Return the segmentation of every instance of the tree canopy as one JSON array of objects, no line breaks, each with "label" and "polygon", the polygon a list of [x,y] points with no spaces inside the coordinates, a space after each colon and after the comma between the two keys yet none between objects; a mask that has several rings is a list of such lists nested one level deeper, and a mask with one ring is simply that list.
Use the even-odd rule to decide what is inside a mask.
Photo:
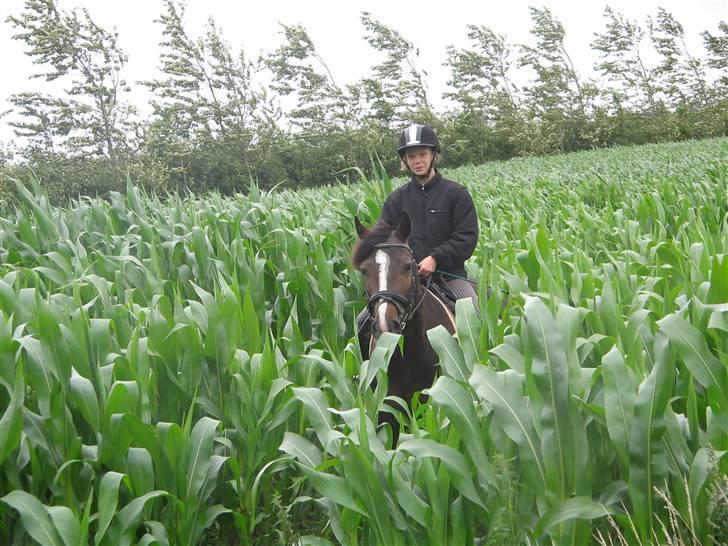
[{"label": "tree canopy", "polygon": [[[244,191],[252,181],[262,187],[317,185],[366,173],[379,162],[392,174],[399,166],[393,150],[397,131],[410,122],[431,123],[441,135],[446,167],[525,155],[558,153],[603,146],[728,135],[728,24],[724,21],[701,33],[705,50],[703,57],[689,50],[683,26],[664,8],[639,23],[607,6],[602,27],[591,43],[598,79],[586,78],[576,70],[565,41],[567,29],[549,9],[531,7],[531,41],[519,45],[484,25],[468,24],[466,47],[448,47],[444,70],[448,72],[447,110],[436,112],[417,43],[366,12],[361,12],[362,37],[376,53],[376,63],[363,69],[361,78],[346,86],[338,81],[303,25],[280,24],[280,46],[256,58],[232,48],[211,18],[201,36],[191,36],[185,24],[185,4],[180,0],[165,0],[157,22],[162,28],[157,76],[149,81],[126,83],[127,56],[118,44],[117,30],[101,28],[86,9],[63,11],[54,0],[26,0],[23,10],[6,21],[38,70],[33,77],[63,84],[55,93],[21,92],[10,97],[15,142],[0,146],[0,193],[9,187],[7,179],[31,169],[56,199],[125,188],[127,179],[157,191]],[[152,115],[142,120],[129,100],[137,89],[149,90]]]}]

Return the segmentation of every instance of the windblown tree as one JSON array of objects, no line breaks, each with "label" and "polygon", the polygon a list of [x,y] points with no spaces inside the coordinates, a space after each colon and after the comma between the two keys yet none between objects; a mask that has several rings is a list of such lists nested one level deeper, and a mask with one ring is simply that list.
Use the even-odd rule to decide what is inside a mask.
[{"label": "windblown tree", "polygon": [[314,44],[303,26],[281,24],[281,33],[284,39],[282,44],[272,53],[264,59],[265,66],[271,71],[273,79],[271,88],[282,96],[291,99],[294,104],[287,116],[293,126],[305,132],[323,132],[335,129],[345,130],[351,127],[349,99],[346,93],[336,82],[326,62],[316,49]]},{"label": "windblown tree", "polygon": [[354,117],[350,95],[335,80],[325,60],[317,49],[303,26],[280,24],[283,43],[262,61],[272,74],[271,88],[289,105],[285,117],[291,125],[286,138],[278,143],[275,154],[282,162],[287,174],[286,178],[298,184],[309,183],[314,180],[331,180],[340,175],[347,176],[343,171],[353,166],[362,166],[361,150],[354,145],[354,132],[357,128],[357,121]]},{"label": "windblown tree", "polygon": [[397,31],[375,19],[369,12],[362,12],[360,19],[364,29],[364,39],[376,51],[384,55],[384,60],[370,68],[370,74],[357,83],[352,89],[360,108],[359,113],[361,117],[374,119],[384,128],[394,130],[411,121],[430,121],[433,116],[431,104],[428,95],[426,80],[428,74],[419,65],[419,49]]},{"label": "windblown tree", "polygon": [[686,45],[683,27],[673,16],[663,8],[659,8],[656,19],[648,18],[651,39],[656,50],[660,56],[660,62],[654,71],[660,94],[668,105],[673,108],[683,106],[703,107],[709,103],[709,99],[705,71],[700,59],[691,55]]},{"label": "windblown tree", "polygon": [[728,23],[722,20],[718,25],[718,33],[714,35],[707,30],[702,33],[703,41],[707,54],[706,62],[707,66],[716,71],[718,75],[718,79],[716,83],[716,93],[724,99],[728,94]]},{"label": "windblown tree", "polygon": [[643,59],[642,50],[645,44],[645,31],[635,22],[630,20],[607,5],[604,14],[607,26],[602,33],[595,33],[595,38],[590,47],[600,54],[600,61],[593,66],[606,80],[612,83],[612,87],[606,91],[612,95],[613,102],[617,108],[626,108],[637,112],[654,111],[656,107],[655,90],[652,82],[653,70],[648,67]]},{"label": "windblown tree", "polygon": [[563,26],[547,8],[539,9],[532,7],[530,9],[533,25],[531,32],[537,42],[535,46],[521,45],[520,67],[531,67],[537,76],[525,90],[527,108],[535,119],[542,123],[542,140],[544,147],[542,152],[557,151],[567,151],[576,149],[590,141],[590,136],[585,133],[586,123],[594,107],[593,101],[597,89],[592,83],[581,80],[565,47],[565,31]]},{"label": "windblown tree", "polygon": [[472,44],[472,49],[456,49],[451,46],[447,48],[448,56],[447,64],[451,69],[451,78],[447,84],[454,90],[444,94],[467,110],[478,111],[491,118],[506,105],[509,109],[517,109],[519,105],[516,86],[511,82],[512,58],[512,49],[503,35],[498,35],[486,26],[467,25],[467,35]]},{"label": "windblown tree", "polygon": [[54,94],[35,92],[24,92],[10,96],[10,101],[18,118],[10,123],[18,136],[29,140],[29,152],[55,156],[107,159],[116,167],[129,150],[133,110],[122,98],[128,89],[120,74],[128,59],[118,44],[116,31],[110,32],[97,25],[86,10],[65,12],[59,9],[54,0],[26,0],[23,11],[17,16],[7,18],[17,31],[13,38],[25,43],[28,55],[33,59],[33,64],[42,66],[43,70],[31,77],[62,84],[63,90]]},{"label": "windblown tree", "polygon": [[257,67],[245,57],[244,50],[235,56],[214,21],[210,19],[204,36],[194,40],[184,28],[184,5],[174,0],[166,0],[163,12],[158,20],[163,26],[160,66],[161,77],[156,80],[141,82],[155,94],[151,102],[155,118],[147,131],[146,145],[149,152],[164,164],[171,182],[176,187],[194,187],[204,180],[212,183],[225,192],[232,190],[248,175],[250,164],[248,155],[258,127],[258,108],[264,96],[253,85]]},{"label": "windblown tree", "polygon": [[[513,52],[505,37],[484,26],[467,25],[468,35],[472,45],[468,48],[458,49],[451,46],[447,48],[448,58],[446,64],[451,70],[451,76],[447,83],[451,90],[445,93],[445,98],[451,99],[456,105],[456,127],[452,132],[458,138],[453,138],[450,144],[451,153],[457,152],[461,161],[477,162],[493,158],[504,158],[514,155],[516,145],[513,139],[523,135],[523,121],[519,111],[520,103],[517,86],[512,82]],[[482,142],[477,154],[472,142]]]}]

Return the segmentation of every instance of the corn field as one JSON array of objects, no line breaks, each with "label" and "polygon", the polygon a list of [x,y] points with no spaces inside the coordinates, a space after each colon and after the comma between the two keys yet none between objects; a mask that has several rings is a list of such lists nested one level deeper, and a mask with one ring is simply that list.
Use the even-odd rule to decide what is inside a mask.
[{"label": "corn field", "polygon": [[385,334],[367,362],[363,362],[355,337],[355,316],[365,304],[364,281],[348,260],[355,240],[353,216],[373,224],[387,195],[400,181],[381,175],[352,186],[334,185],[306,191],[262,191],[252,185],[247,195],[155,197],[132,187],[101,199],[82,198],[61,209],[50,205],[40,186],[17,185],[18,201],[0,212],[0,544],[87,545],[301,544],[305,545],[728,544],[728,249],[728,139],[596,151],[463,168],[443,173],[469,187],[480,217],[480,242],[467,270],[479,282],[480,310],[465,300],[458,302],[457,337],[435,328],[428,334],[440,358],[440,372],[425,401],[400,417],[404,432],[393,450],[376,416],[385,401],[387,362],[401,338]]}]

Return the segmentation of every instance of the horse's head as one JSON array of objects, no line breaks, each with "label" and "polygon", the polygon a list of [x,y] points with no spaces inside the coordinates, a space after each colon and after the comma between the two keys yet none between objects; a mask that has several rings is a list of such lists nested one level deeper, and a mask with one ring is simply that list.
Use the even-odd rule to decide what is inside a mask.
[{"label": "horse's head", "polygon": [[359,239],[354,249],[352,263],[364,274],[368,300],[368,308],[372,321],[372,335],[375,340],[384,332],[401,333],[415,310],[418,290],[418,269],[414,256],[406,241],[411,231],[411,222],[407,213],[403,212],[398,225],[393,228],[383,225],[378,225],[371,229],[365,227],[355,217],[355,224]]}]

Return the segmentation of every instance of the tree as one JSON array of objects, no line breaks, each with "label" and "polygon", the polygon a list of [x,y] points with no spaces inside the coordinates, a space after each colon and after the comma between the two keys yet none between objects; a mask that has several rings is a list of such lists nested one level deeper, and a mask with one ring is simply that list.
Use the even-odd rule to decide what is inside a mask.
[{"label": "tree", "polygon": [[444,94],[458,105],[458,112],[454,119],[453,135],[459,135],[450,142],[450,156],[456,153],[459,160],[475,163],[494,158],[503,159],[517,155],[522,148],[518,141],[524,136],[524,124],[520,111],[520,100],[517,87],[511,81],[512,66],[514,61],[511,47],[504,36],[498,35],[485,26],[467,25],[468,37],[473,45],[469,48],[459,49],[448,47],[448,59],[445,65],[450,67],[451,77],[448,84],[452,90]]},{"label": "tree", "polygon": [[349,99],[343,89],[336,83],[327,64],[317,51],[313,42],[304,28],[300,25],[290,25],[280,24],[284,42],[275,51],[264,59],[265,66],[271,71],[273,78],[271,88],[285,97],[291,97],[296,104],[287,115],[294,126],[309,133],[322,133],[333,129],[344,130],[349,128],[352,120],[349,111]]},{"label": "tree", "polygon": [[719,34],[713,35],[706,30],[701,34],[707,54],[706,64],[711,68],[718,71],[719,77],[717,84],[719,96],[725,97],[728,92],[728,23],[721,21],[718,26]]},{"label": "tree", "polygon": [[655,90],[652,83],[653,71],[646,66],[641,53],[645,32],[637,23],[626,18],[620,13],[613,11],[611,7],[607,6],[604,13],[606,20],[606,27],[603,33],[595,33],[595,39],[591,44],[592,49],[600,53],[601,60],[593,67],[616,86],[611,91],[618,106],[638,111],[652,111],[656,108],[655,97]]},{"label": "tree", "polygon": [[683,27],[672,15],[663,8],[659,8],[656,19],[648,18],[651,39],[657,52],[661,57],[661,61],[654,71],[661,93],[667,104],[674,108],[680,105],[702,107],[707,105],[709,101],[705,74],[701,61],[691,55],[686,45]]},{"label": "tree", "polygon": [[360,19],[365,31],[364,37],[368,44],[376,51],[384,54],[385,59],[372,67],[370,75],[364,78],[351,87],[359,106],[359,117],[375,119],[379,124],[391,130],[398,128],[410,121],[428,121],[424,118],[432,117],[432,108],[429,100],[425,80],[428,74],[418,66],[419,49],[395,30],[374,19],[369,12],[362,12]]},{"label": "tree", "polygon": [[168,178],[174,187],[205,187],[212,185],[224,191],[232,191],[242,178],[247,178],[250,168],[249,153],[257,128],[257,110],[264,96],[255,89],[254,78],[258,68],[247,59],[243,50],[235,56],[213,20],[209,19],[205,35],[197,40],[190,37],[184,27],[184,4],[173,0],[166,0],[163,12],[158,20],[163,26],[163,39],[161,43],[161,78],[143,82],[154,94],[152,102],[154,118],[146,133],[146,150],[163,163]]},{"label": "tree", "polygon": [[495,34],[492,30],[484,26],[467,25],[468,37],[472,41],[473,49],[456,49],[451,46],[447,48],[448,58],[446,65],[451,67],[451,78],[447,83],[454,91],[446,93],[445,97],[453,99],[465,109],[481,111],[492,115],[506,105],[512,110],[518,109],[519,103],[516,86],[511,82],[510,75],[512,67],[512,51],[504,36]]},{"label": "tree", "polygon": [[60,96],[31,92],[15,94],[9,100],[21,119],[11,123],[17,135],[29,138],[32,151],[42,150],[50,154],[66,154],[77,157],[109,159],[114,166],[128,152],[133,110],[121,97],[128,89],[120,74],[128,59],[118,45],[116,32],[109,32],[97,25],[86,10],[65,12],[58,9],[54,0],[26,0],[23,12],[18,16],[11,16],[7,19],[18,31],[12,38],[25,42],[34,64],[47,67],[46,71],[38,73],[31,77],[68,84]]},{"label": "tree", "polygon": [[327,64],[302,26],[280,24],[284,42],[263,61],[273,74],[271,88],[292,104],[286,116],[292,127],[277,144],[274,154],[282,161],[287,174],[286,179],[296,184],[311,184],[321,180],[331,180],[335,177],[355,176],[351,171],[345,172],[353,166],[360,168],[371,164],[369,157],[364,158],[368,151],[359,136],[368,134],[358,126],[360,118],[354,113],[354,100],[348,88],[343,88],[337,84]]},{"label": "tree", "polygon": [[596,88],[593,84],[582,82],[565,47],[565,31],[563,26],[547,8],[540,9],[529,7],[533,23],[531,32],[536,39],[536,47],[521,45],[522,54],[519,66],[532,68],[536,74],[536,79],[525,91],[528,101],[528,106],[534,117],[542,122],[542,140],[545,146],[540,152],[557,151],[567,151],[590,145],[590,135],[584,133],[589,115],[593,109],[592,101],[596,93]]}]

